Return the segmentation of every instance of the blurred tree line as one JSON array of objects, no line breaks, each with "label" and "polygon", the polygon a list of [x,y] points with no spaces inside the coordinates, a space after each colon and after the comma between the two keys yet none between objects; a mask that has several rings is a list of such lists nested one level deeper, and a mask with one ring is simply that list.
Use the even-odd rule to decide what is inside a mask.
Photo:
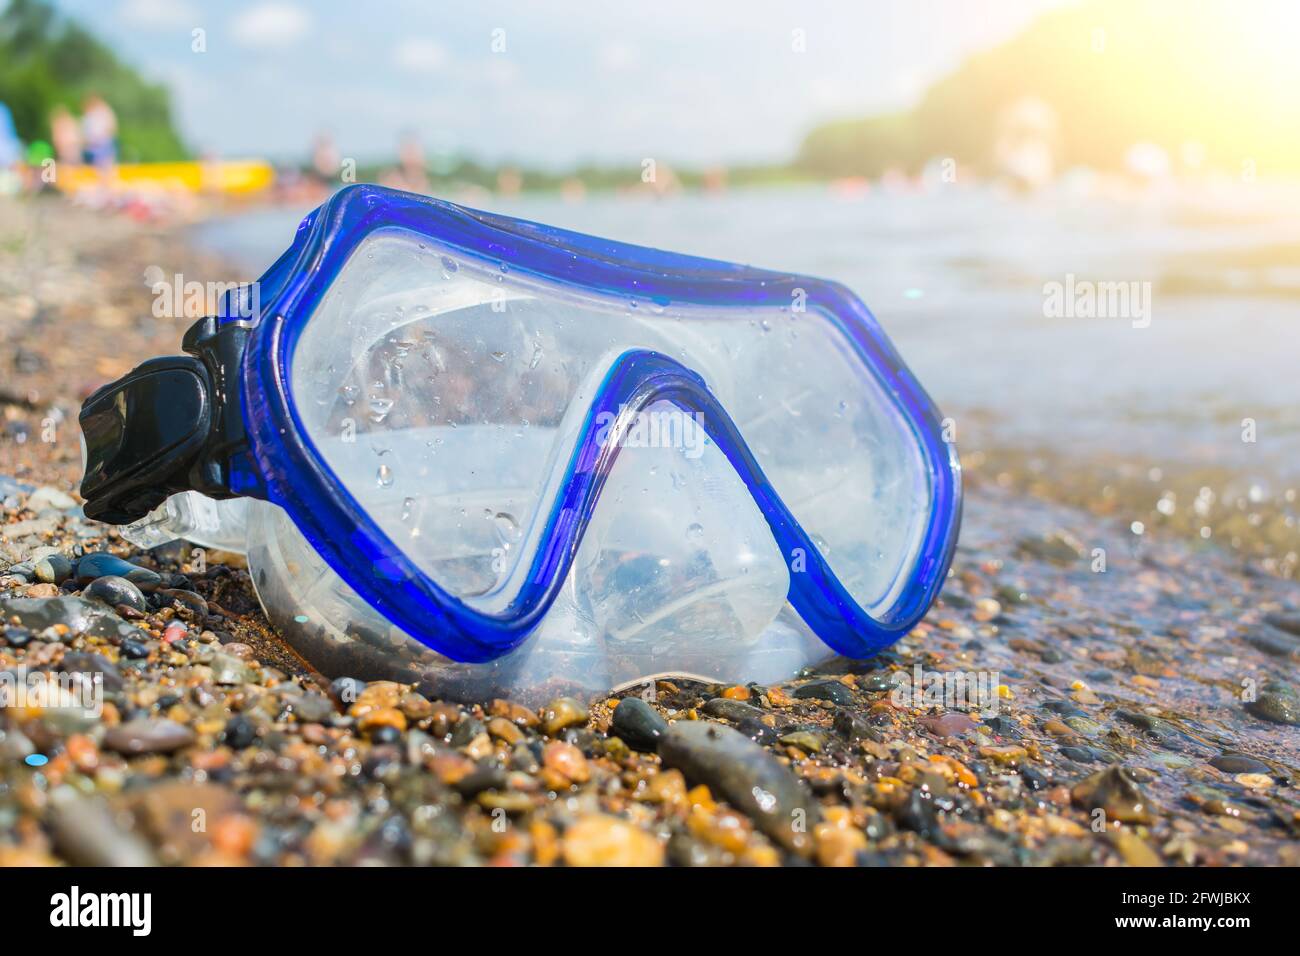
[{"label": "blurred tree line", "polygon": [[145,81],[135,70],[120,61],[110,49],[81,26],[61,16],[44,0],[11,0],[0,15],[0,101],[9,106],[19,136],[26,142],[51,139],[49,122],[52,110],[61,105],[79,114],[84,96],[96,92],[111,105],[118,119],[119,156],[125,161],[164,161],[188,158],[188,153],[172,123],[170,100],[166,87]]}]

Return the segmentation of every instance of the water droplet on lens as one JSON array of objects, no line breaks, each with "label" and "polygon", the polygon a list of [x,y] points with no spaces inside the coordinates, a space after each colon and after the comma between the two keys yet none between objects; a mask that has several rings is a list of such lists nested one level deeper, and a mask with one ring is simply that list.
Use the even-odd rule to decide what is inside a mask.
[{"label": "water droplet on lens", "polygon": [[403,499],[401,515],[401,521],[405,523],[410,520],[415,508],[416,503],[415,499],[411,497]]},{"label": "water droplet on lens", "polygon": [[493,359],[498,362],[503,362],[506,356],[506,353],[502,351],[494,351],[490,353]]},{"label": "water droplet on lens", "polygon": [[393,470],[388,464],[381,464],[377,470],[377,480],[378,486],[384,488],[391,487],[394,480]]},{"label": "water droplet on lens", "polygon": [[520,535],[520,529],[517,521],[511,514],[504,512],[498,512],[493,517],[494,527],[502,543],[509,544],[517,541]]},{"label": "water droplet on lens", "polygon": [[702,541],[704,537],[704,528],[699,522],[693,522],[688,526],[686,534],[688,540],[696,542]]}]

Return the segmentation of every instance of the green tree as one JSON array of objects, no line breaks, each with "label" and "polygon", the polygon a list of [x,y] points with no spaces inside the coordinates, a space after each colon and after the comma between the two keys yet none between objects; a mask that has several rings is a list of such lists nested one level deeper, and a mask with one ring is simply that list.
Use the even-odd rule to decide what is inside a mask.
[{"label": "green tree", "polygon": [[50,139],[49,118],[52,110],[60,104],[78,112],[85,95],[98,92],[113,108],[118,118],[120,155],[126,161],[162,161],[186,158],[188,153],[173,125],[168,91],[161,85],[147,82],[135,70],[121,61],[104,43],[76,23],[58,15],[45,0],[11,0],[0,15],[0,100],[10,107],[19,136],[25,140]]}]

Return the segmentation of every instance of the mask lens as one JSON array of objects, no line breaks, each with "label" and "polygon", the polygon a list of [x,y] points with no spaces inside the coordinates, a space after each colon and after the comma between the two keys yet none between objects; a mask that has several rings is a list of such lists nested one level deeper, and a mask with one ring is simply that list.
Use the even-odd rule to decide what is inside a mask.
[{"label": "mask lens", "polygon": [[[733,420],[776,491],[855,600],[871,614],[887,611],[915,568],[931,504],[931,485],[916,435],[834,320],[794,299],[787,307],[654,305],[542,282],[499,263],[484,262],[407,231],[392,229],[372,234],[356,248],[298,337],[291,364],[291,390],[298,418],[331,473],[395,544],[445,590],[485,613],[502,611],[524,586],[594,397],[620,355],[639,348],[664,353],[700,375]],[[645,409],[627,433],[570,577],[579,618],[621,641],[662,640],[665,633],[707,629],[748,639],[776,620],[801,556],[780,554],[743,481],[700,428],[672,404]]]}]

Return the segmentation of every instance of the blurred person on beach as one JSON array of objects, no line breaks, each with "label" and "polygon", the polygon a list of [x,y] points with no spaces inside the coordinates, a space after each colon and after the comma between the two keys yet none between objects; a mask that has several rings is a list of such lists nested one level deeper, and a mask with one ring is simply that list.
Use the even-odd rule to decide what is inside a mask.
[{"label": "blurred person on beach", "polygon": [[338,149],[329,133],[321,132],[316,137],[313,143],[312,154],[312,170],[319,181],[332,189],[341,170],[341,157]]},{"label": "blurred person on beach", "polygon": [[49,121],[52,143],[56,160],[62,165],[74,166],[81,164],[83,153],[83,142],[80,127],[76,119],[65,106],[59,105],[52,110]]},{"label": "blurred person on beach", "polygon": [[423,146],[413,133],[408,132],[402,135],[398,150],[398,164],[396,168],[384,172],[379,179],[382,185],[417,193],[427,194],[430,188]]},{"label": "blurred person on beach", "polygon": [[117,159],[117,142],[118,124],[116,115],[111,106],[98,94],[92,93],[85,98],[83,105],[82,128],[84,139],[84,156],[86,162],[102,170],[112,169]]}]

